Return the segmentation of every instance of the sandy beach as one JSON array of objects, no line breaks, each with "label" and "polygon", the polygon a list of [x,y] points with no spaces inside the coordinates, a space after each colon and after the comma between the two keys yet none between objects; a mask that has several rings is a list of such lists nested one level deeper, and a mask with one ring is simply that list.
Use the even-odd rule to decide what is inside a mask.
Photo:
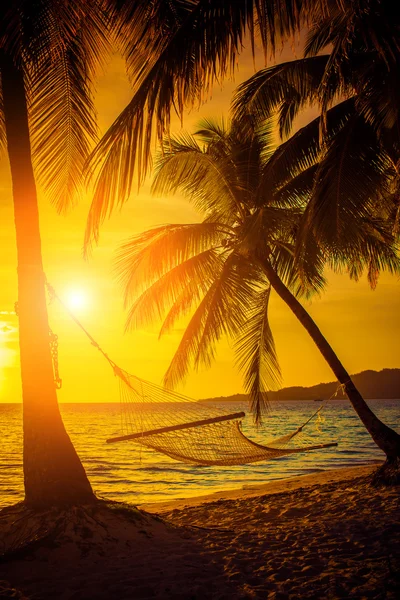
[{"label": "sandy beach", "polygon": [[[186,500],[139,506],[140,510],[130,509],[121,512],[116,505],[82,511],[78,509],[70,510],[61,521],[56,514],[52,525],[46,515],[46,531],[38,528],[36,538],[29,547],[7,555],[0,565],[0,598],[27,598],[39,600],[114,599],[122,600],[155,598],[188,599],[280,599],[311,598],[394,599],[400,597],[400,507],[398,487],[373,489],[367,480],[375,467],[365,466],[323,472],[239,490],[232,490]],[[1,513],[0,526],[5,540],[17,526],[23,515],[33,530],[35,520],[17,507]]]}]

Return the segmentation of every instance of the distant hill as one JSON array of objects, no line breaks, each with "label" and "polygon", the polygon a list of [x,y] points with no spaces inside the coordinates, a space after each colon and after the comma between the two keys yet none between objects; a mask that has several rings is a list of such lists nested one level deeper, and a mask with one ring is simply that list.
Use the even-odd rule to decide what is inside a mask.
[{"label": "distant hill", "polygon": [[[400,399],[400,369],[384,369],[380,371],[367,370],[351,376],[355,384],[365,399]],[[283,388],[275,392],[269,392],[268,395],[271,401],[296,400],[322,400],[330,397],[334,394],[338,387],[338,382],[330,382],[328,383],[322,383],[309,387],[295,386]],[[237,394],[233,396],[209,398],[202,400],[207,402],[236,401],[247,401],[247,394]],[[346,397],[340,389],[336,397],[338,399],[342,399]]]}]

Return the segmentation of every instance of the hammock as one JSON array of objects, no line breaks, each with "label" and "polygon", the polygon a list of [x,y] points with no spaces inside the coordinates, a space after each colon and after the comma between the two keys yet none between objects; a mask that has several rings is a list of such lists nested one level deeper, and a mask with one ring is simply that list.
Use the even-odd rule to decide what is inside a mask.
[{"label": "hammock", "polygon": [[135,376],[120,368],[104,351],[96,341],[56,294],[53,288],[47,284],[51,297],[57,299],[75,322],[109,363],[118,379],[121,402],[121,423],[122,435],[108,439],[107,443],[130,441],[162,453],[176,460],[199,465],[238,465],[266,460],[296,453],[337,446],[336,442],[320,444],[298,444],[298,437],[304,438],[304,429],[322,410],[322,405],[307,420],[293,432],[272,440],[265,445],[258,444],[244,435],[241,429],[241,423],[246,414],[242,411],[232,412],[197,401]]},{"label": "hammock", "polygon": [[321,412],[322,406],[304,423],[293,432],[273,440],[264,446],[256,443],[245,436],[241,430],[241,422],[245,416],[245,412],[229,412],[192,399],[161,387],[130,374],[114,365],[114,371],[119,380],[122,409],[121,415],[123,435],[108,439],[107,443],[132,441],[167,455],[179,461],[203,465],[237,465],[267,460],[295,453],[336,446],[336,443],[293,446],[293,442],[303,433],[304,427]]}]

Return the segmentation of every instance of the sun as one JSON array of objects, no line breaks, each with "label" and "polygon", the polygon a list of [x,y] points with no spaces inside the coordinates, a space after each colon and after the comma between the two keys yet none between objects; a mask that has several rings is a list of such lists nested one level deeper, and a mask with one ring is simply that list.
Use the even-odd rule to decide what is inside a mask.
[{"label": "sun", "polygon": [[66,303],[71,310],[81,310],[87,308],[89,305],[89,297],[86,291],[77,289],[72,289],[66,293]]}]

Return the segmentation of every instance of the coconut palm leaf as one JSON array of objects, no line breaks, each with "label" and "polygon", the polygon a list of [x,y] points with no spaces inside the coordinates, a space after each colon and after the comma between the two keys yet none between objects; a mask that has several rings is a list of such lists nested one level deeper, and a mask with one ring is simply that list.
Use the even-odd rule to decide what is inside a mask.
[{"label": "coconut palm leaf", "polygon": [[125,291],[125,306],[137,295],[137,287],[145,288],[176,266],[194,256],[211,248],[222,246],[222,240],[229,236],[229,231],[220,223],[201,223],[161,226],[135,236],[121,246],[116,258],[116,274]]},{"label": "coconut palm leaf", "polygon": [[163,318],[167,310],[171,308],[180,296],[181,291],[190,287],[191,293],[191,304],[197,301],[208,288],[221,268],[221,257],[214,249],[209,249],[188,259],[170,270],[145,289],[132,304],[129,310],[126,323],[126,330],[143,327]]},{"label": "coconut palm leaf", "polygon": [[[369,116],[369,123],[378,128],[383,125],[393,127],[398,119],[398,55],[400,50],[398,14],[387,2],[371,1],[366,11],[364,4],[359,2],[351,2],[344,6],[332,6],[324,19],[318,21],[309,34],[305,49],[305,56],[316,55],[329,44],[330,48],[330,55],[318,93],[322,116],[322,125],[325,126],[324,117],[332,97],[332,91],[335,86],[348,96],[354,94],[358,96],[358,102],[364,114]],[[376,96],[374,101],[370,102],[370,96]]]},{"label": "coconut palm leaf", "polygon": [[314,187],[315,176],[318,168],[318,164],[314,164],[306,169],[296,176],[276,189],[275,190],[273,196],[273,202],[275,206],[297,208],[305,207],[309,199],[310,194]]},{"label": "coconut palm leaf", "polygon": [[161,326],[159,333],[159,340],[163,336],[171,332],[174,327],[179,321],[179,320],[188,315],[192,312],[194,305],[201,301],[201,294],[204,293],[204,281],[200,287],[196,280],[191,280],[181,291],[167,313]]},{"label": "coconut palm leaf", "polygon": [[196,142],[195,138],[187,139],[187,135],[173,138],[170,144],[165,144],[164,149],[156,164],[155,175],[152,186],[152,192],[159,195],[173,193],[179,190],[187,196],[199,210],[206,214],[213,214],[218,211],[219,220],[230,225],[234,223],[236,212],[243,210],[236,185],[237,179],[235,171],[235,166],[230,158],[216,156],[209,152],[202,151]]},{"label": "coconut palm leaf", "polygon": [[268,390],[278,389],[281,384],[281,374],[274,341],[268,318],[271,286],[253,295],[252,302],[248,307],[247,318],[246,322],[242,327],[235,343],[235,349],[238,367],[244,374],[245,389],[249,393],[251,400],[251,409],[256,423],[260,424],[262,420],[262,415],[268,408]]},{"label": "coconut palm leaf", "polygon": [[48,17],[54,8],[54,4],[48,0],[32,0],[30,3],[25,0],[16,0],[11,3],[2,3],[0,10],[0,36],[2,49],[8,56],[12,56],[16,67],[22,70],[28,65],[37,64],[39,59],[43,57],[43,51],[48,52],[52,36],[48,29]]},{"label": "coconut palm leaf", "polygon": [[315,100],[315,91],[319,86],[324,75],[328,58],[326,54],[318,57],[305,58],[287,62],[259,71],[245,82],[238,86],[232,101],[232,111],[235,119],[241,119],[247,114],[253,115],[258,122],[272,116],[281,106],[281,113],[278,119],[281,138],[288,134],[291,129],[294,118],[303,107]]},{"label": "coconut palm leaf", "polygon": [[223,334],[231,337],[237,335],[247,318],[248,305],[255,287],[259,286],[263,278],[262,272],[257,265],[249,264],[248,260],[239,253],[233,252],[226,258],[221,274],[219,286],[216,288],[209,306],[203,329],[194,360],[195,369],[202,365],[209,367],[214,357],[213,347]]},{"label": "coconut palm leaf", "polygon": [[254,289],[260,277],[260,271],[256,268],[249,269],[249,264],[240,254],[228,252],[224,255],[225,261],[220,272],[216,274],[212,283],[197,308],[185,330],[177,350],[164,377],[165,385],[174,387],[186,377],[191,364],[196,368],[203,366],[209,367],[215,356],[216,343],[224,336],[236,336],[246,320],[249,301],[249,294],[254,294]]},{"label": "coconut palm leaf", "polygon": [[[264,204],[268,197],[275,197],[277,191],[287,185],[293,185],[297,176],[306,178],[305,173],[319,162],[322,149],[320,139],[320,116],[300,129],[286,141],[282,143],[263,165],[259,185],[257,205]],[[330,109],[327,113],[327,139],[332,138],[355,113],[355,100],[351,98]],[[298,179],[299,185],[302,180]]]},{"label": "coconut palm leaf", "polygon": [[[338,34],[342,32],[344,27],[346,27],[346,13],[343,11],[337,12],[337,7],[333,7],[329,15],[319,19],[318,21],[307,35],[304,47],[304,57],[316,56],[324,50],[332,43],[336,40]],[[334,10],[337,14],[331,14]]]},{"label": "coconut palm leaf", "polygon": [[385,189],[387,169],[391,166],[387,156],[377,143],[375,134],[362,118],[353,116],[342,128],[328,144],[324,156],[319,165],[311,200],[306,210],[306,227],[311,227],[326,246],[333,249],[346,239],[353,239],[359,231],[359,219],[370,215],[378,189]]},{"label": "coconut palm leaf", "polygon": [[374,51],[382,64],[389,64],[397,55],[400,49],[400,44],[398,38],[399,27],[398,22],[398,12],[395,4],[379,0],[368,1],[368,9],[363,1],[337,1],[330,2],[324,15],[315,20],[305,46],[305,55],[316,55],[329,44],[342,48],[342,57],[347,59],[352,52]]},{"label": "coconut palm leaf", "polygon": [[266,119],[261,123],[257,123],[254,118],[250,116],[245,116],[242,121],[232,120],[231,125],[231,132],[230,136],[231,142],[228,150],[235,165],[237,176],[238,184],[244,204],[250,209],[255,207],[260,178],[260,168],[270,160],[276,149],[275,132],[275,124],[272,119]]},{"label": "coconut palm leaf", "polygon": [[400,97],[400,87],[397,68],[391,69],[375,60],[369,62],[365,69],[364,78],[368,80],[368,85],[363,88],[359,93],[357,97],[357,111],[364,118],[367,123],[377,131],[380,137],[386,136],[386,132],[394,131],[397,139],[398,137],[398,127],[400,119],[399,107]]},{"label": "coconut palm leaf", "polygon": [[[164,43],[160,46],[160,38],[156,36],[154,47],[147,48],[147,62],[141,54],[139,60],[140,68],[135,68],[133,85],[134,95],[131,101],[111,126],[92,155],[88,172],[90,179],[94,178],[96,187],[90,210],[85,237],[85,246],[90,249],[90,244],[98,239],[100,225],[116,205],[121,205],[130,197],[135,172],[139,182],[142,183],[151,164],[151,144],[155,136],[161,141],[169,130],[172,108],[182,115],[184,107],[204,100],[216,79],[221,79],[234,70],[236,58],[242,49],[244,36],[246,32],[253,38],[259,29],[264,46],[274,47],[276,38],[284,32],[291,32],[300,22],[299,10],[302,4],[296,0],[276,0],[272,6],[259,0],[228,3],[224,0],[199,0],[185,6],[190,8],[184,19],[178,18],[175,25],[164,37]],[[131,25],[131,38],[143,37],[144,31],[143,24],[132,19]]]},{"label": "coconut palm leaf", "polygon": [[399,247],[392,230],[390,222],[374,217],[366,217],[361,220],[360,227],[363,231],[363,235],[351,240],[348,244],[337,248],[335,252],[330,253],[328,261],[329,266],[336,272],[348,272],[351,279],[358,281],[366,270],[367,278],[372,290],[376,287],[380,272],[387,271],[392,274],[399,274],[400,261],[398,252]]},{"label": "coconut palm leaf", "polygon": [[226,121],[223,117],[220,119],[204,118],[199,121],[198,126],[194,134],[195,137],[207,147],[221,142],[223,146],[228,143],[230,131]]},{"label": "coconut palm leaf", "polygon": [[119,48],[127,63],[128,72],[134,80],[138,72],[142,70],[146,63],[156,60],[167,43],[184,23],[193,9],[193,3],[189,0],[170,0],[166,2],[162,0],[149,0],[145,2],[132,2],[132,0],[112,0],[114,5],[111,16],[111,20],[115,25],[115,33]]},{"label": "coconut palm leaf", "polygon": [[[174,387],[184,380],[193,361],[199,364],[201,356],[201,362],[208,367],[215,355],[215,347],[216,343],[224,333],[231,332],[237,323],[236,315],[240,310],[240,304],[231,301],[235,296],[231,295],[236,283],[240,285],[240,279],[231,273],[234,256],[226,252],[224,265],[213,281],[208,290],[198,305],[186,328],[176,352],[164,376],[164,385]],[[216,315],[209,320],[209,315],[215,309]],[[207,327],[207,345],[205,342],[204,333]]]},{"label": "coconut palm leaf", "polygon": [[327,283],[324,271],[327,263],[327,259],[322,248],[311,235],[307,239],[308,246],[306,252],[302,253],[301,269],[299,262],[299,254],[296,254],[296,240],[298,236],[299,226],[294,233],[292,243],[284,242],[280,240],[275,241],[273,245],[270,260],[271,265],[281,280],[297,299],[304,298],[309,299],[316,294],[320,294],[324,289]]},{"label": "coconut palm leaf", "polygon": [[242,253],[248,255],[258,252],[268,256],[271,250],[271,245],[275,240],[285,240],[290,233],[292,228],[297,222],[298,215],[294,209],[289,209],[266,205],[248,216],[241,226],[237,234],[238,243]]},{"label": "coconut palm leaf", "polygon": [[107,35],[108,21],[102,8],[102,1],[96,0],[87,6],[80,0],[68,2],[51,2],[47,0],[34,0],[28,8],[25,2],[17,18],[14,14],[14,25],[18,30],[13,43],[19,46],[20,59],[25,81],[26,93],[29,100],[30,131],[35,169],[38,177],[49,198],[60,212],[64,211],[73,200],[80,186],[82,170],[96,136],[96,114],[91,92],[95,72],[110,50]]},{"label": "coconut palm leaf", "polygon": [[[395,246],[393,242],[393,236],[390,232],[386,230],[386,237],[380,236],[376,223],[374,229],[367,242],[365,254],[369,253],[366,258],[367,266],[367,279],[372,289],[376,288],[378,282],[378,278],[381,272],[385,270],[392,274],[400,275],[399,245]],[[394,246],[397,251],[392,251]]]}]

